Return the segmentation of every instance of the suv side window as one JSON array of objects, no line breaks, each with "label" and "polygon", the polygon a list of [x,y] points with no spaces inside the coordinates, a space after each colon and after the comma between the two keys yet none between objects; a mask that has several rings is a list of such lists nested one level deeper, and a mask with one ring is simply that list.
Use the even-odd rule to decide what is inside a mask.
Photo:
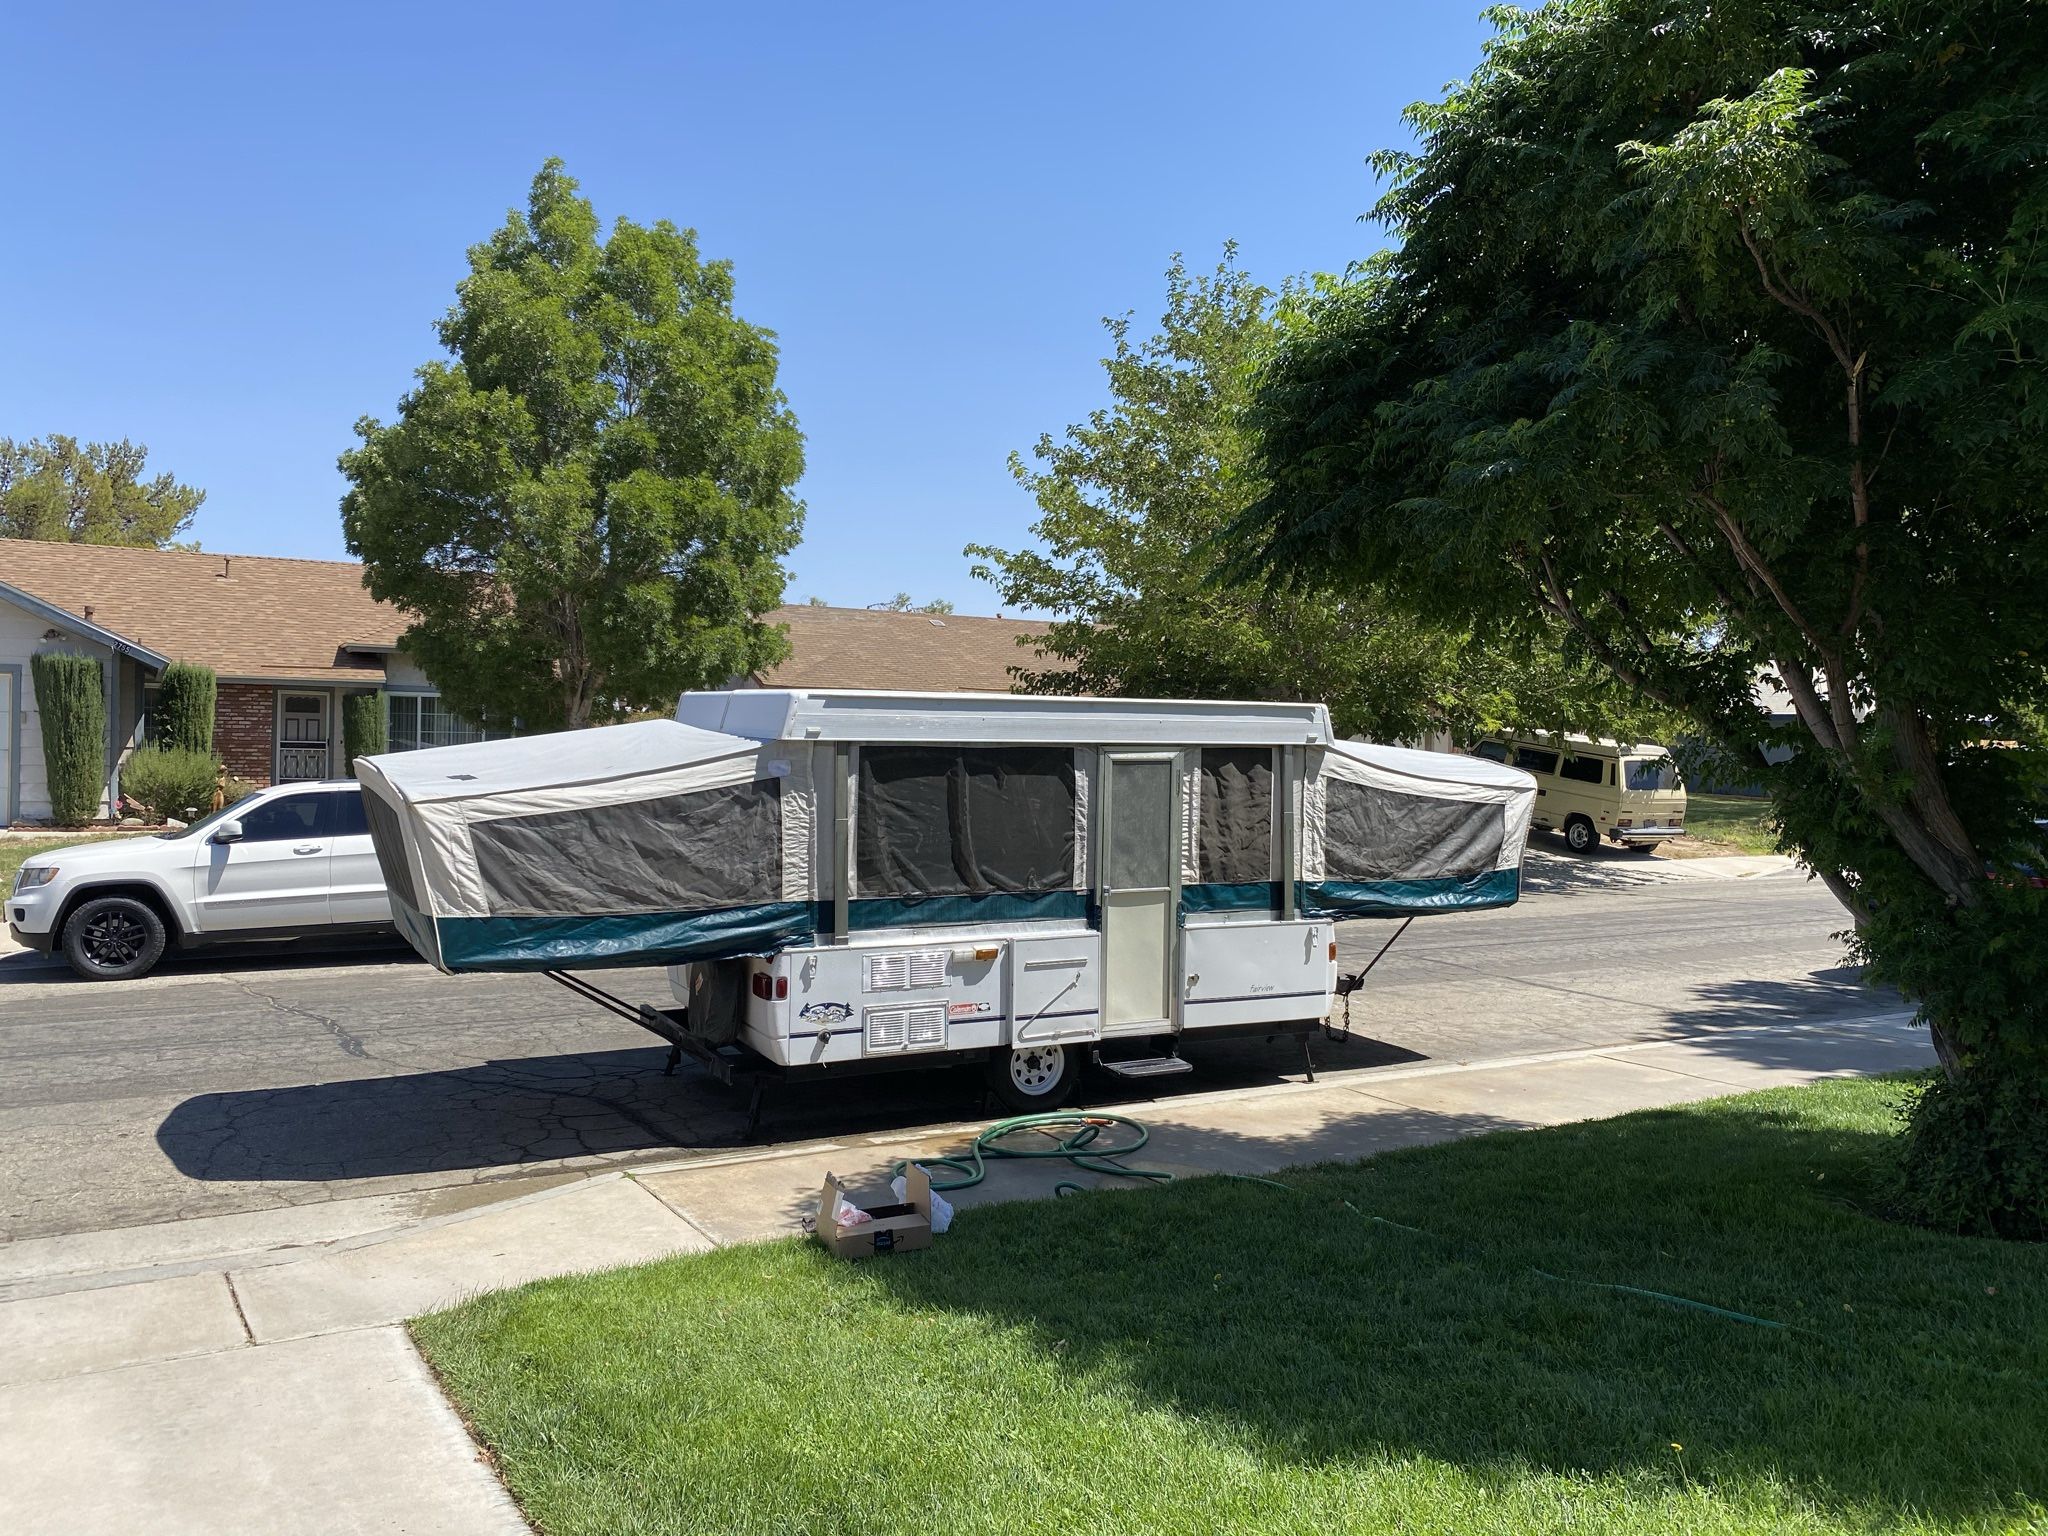
[{"label": "suv side window", "polygon": [[238,818],[242,825],[244,842],[260,842],[313,838],[322,835],[321,825],[323,805],[332,796],[318,793],[303,793],[277,797],[253,808]]},{"label": "suv side window", "polygon": [[328,794],[328,835],[337,837],[370,835],[362,791],[357,789]]}]

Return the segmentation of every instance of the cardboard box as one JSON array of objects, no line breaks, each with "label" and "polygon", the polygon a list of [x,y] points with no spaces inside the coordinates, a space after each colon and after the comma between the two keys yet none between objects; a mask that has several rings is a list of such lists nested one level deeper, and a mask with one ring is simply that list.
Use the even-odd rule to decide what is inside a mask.
[{"label": "cardboard box", "polygon": [[843,1229],[834,1223],[834,1212],[844,1189],[835,1175],[826,1173],[815,1221],[816,1238],[835,1255],[849,1260],[928,1248],[932,1242],[930,1180],[923,1168],[913,1164],[905,1171],[907,1203],[864,1207],[872,1219]]}]

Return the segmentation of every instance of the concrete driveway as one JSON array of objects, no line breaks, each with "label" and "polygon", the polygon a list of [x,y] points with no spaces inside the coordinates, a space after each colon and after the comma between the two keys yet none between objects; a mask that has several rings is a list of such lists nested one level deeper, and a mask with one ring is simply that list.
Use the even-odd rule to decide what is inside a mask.
[{"label": "concrete driveway", "polygon": [[[201,955],[136,983],[88,984],[32,954],[0,956],[0,1235],[14,1250],[0,1278],[90,1262],[96,1232],[120,1227],[124,1252],[227,1251],[240,1230],[313,1242],[441,1214],[611,1168],[732,1149],[744,1128],[744,1102],[689,1067],[667,1079],[660,1045],[536,976],[442,977],[399,951],[322,957]],[[1418,921],[1354,1002],[1350,1041],[1315,1045],[1325,1071],[1348,1073],[1691,1034],[1762,1021],[1849,1018],[1891,1005],[1840,963],[1843,914],[1826,892],[1772,861],[1705,861],[1575,860],[1533,850],[1527,896],[1512,910]],[[918,1128],[985,1112],[977,1074],[959,1070],[784,1089],[771,1100],[758,1139],[770,1143]],[[1257,1042],[1190,1048],[1199,1075],[1169,1080],[1174,1091],[1277,1082],[1301,1072],[1298,1048]],[[1392,926],[1361,922],[1342,931],[1346,967],[1362,963]],[[630,998],[665,999],[661,972],[611,972],[606,983]],[[1119,1083],[1095,1082],[1090,1103],[1143,1101]],[[161,1226],[161,1241],[137,1243],[142,1226]]]}]

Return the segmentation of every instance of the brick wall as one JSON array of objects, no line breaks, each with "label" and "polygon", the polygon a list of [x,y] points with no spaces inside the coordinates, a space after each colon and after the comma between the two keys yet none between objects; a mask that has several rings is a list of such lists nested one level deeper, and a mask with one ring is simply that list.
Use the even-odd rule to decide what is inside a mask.
[{"label": "brick wall", "polygon": [[230,774],[262,787],[271,784],[273,775],[275,728],[275,689],[267,685],[224,682],[218,685],[215,730],[215,749],[228,768]]}]

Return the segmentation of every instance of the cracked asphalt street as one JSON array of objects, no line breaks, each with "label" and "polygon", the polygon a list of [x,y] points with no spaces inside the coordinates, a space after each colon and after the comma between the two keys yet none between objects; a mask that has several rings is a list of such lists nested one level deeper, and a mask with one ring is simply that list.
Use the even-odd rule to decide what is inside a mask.
[{"label": "cracked asphalt street", "polygon": [[[0,955],[0,1242],[371,1196],[407,1194],[421,1213],[517,1191],[528,1181],[729,1149],[741,1140],[745,1100],[688,1066],[665,1078],[661,1044],[538,976],[442,977],[400,949],[330,953],[293,949],[265,954],[198,953],[137,982],[88,984],[32,953]],[[1317,1042],[1318,1064],[1331,1071],[1597,1045],[1759,1022],[1854,1017],[1897,1005],[1844,967],[1836,934],[1846,919],[1825,891],[1795,875],[1663,883],[1628,854],[1577,862],[1532,852],[1528,895],[1512,910],[1418,922],[1378,969],[1354,1006],[1350,1042]],[[757,1140],[771,1142],[888,1131],[978,1117],[989,1108],[969,1069],[786,1087],[772,1093]],[[1298,1047],[1254,1041],[1189,1047],[1199,1075],[1167,1081],[1168,1092],[1271,1081],[1300,1071]],[[629,999],[667,1000],[661,971],[613,971],[603,981]],[[1362,963],[1392,927],[1352,923],[1342,933],[1347,967]],[[1121,1083],[1090,1081],[1089,1103],[1143,1101]]]}]

